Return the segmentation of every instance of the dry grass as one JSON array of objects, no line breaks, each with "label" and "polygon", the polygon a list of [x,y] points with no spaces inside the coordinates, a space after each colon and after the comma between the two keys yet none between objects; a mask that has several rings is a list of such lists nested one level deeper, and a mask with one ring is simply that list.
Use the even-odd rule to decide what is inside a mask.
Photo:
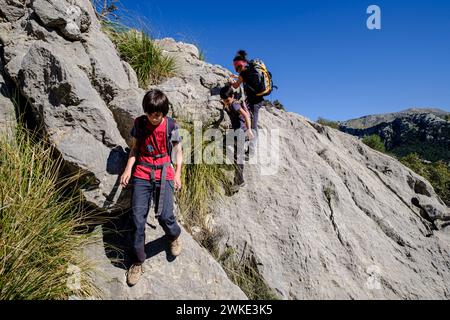
[{"label": "dry grass", "polygon": [[[85,233],[90,216],[84,210],[80,195],[75,191],[69,191],[67,187],[78,178],[74,176],[61,178],[62,160],[54,160],[53,149],[38,140],[19,125],[12,134],[0,136],[0,294],[0,300],[19,299],[66,299],[71,293],[81,297],[98,296],[99,292],[88,275],[95,265],[83,256],[81,248],[90,242],[90,237]],[[81,287],[72,292],[66,284],[69,278],[68,269],[72,264],[81,270]]]},{"label": "dry grass", "polygon": [[163,51],[149,35],[145,32],[126,27],[120,24],[106,21],[103,24],[103,30],[110,38],[116,46],[119,53],[122,59],[129,63],[136,73],[141,87],[146,88],[150,85],[157,84],[168,78],[176,76],[177,66],[174,58],[163,53]]}]

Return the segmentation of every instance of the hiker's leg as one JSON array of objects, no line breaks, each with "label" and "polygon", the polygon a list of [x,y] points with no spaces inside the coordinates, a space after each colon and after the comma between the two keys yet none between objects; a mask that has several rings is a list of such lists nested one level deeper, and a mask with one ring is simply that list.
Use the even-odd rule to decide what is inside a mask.
[{"label": "hiker's leg", "polygon": [[[244,150],[245,138],[241,135],[240,137],[238,136],[234,138],[234,157],[235,173],[234,182],[236,185],[240,185],[244,183],[244,178],[243,174],[244,166]],[[238,145],[241,144],[243,145]]]},{"label": "hiker's leg", "polygon": [[252,120],[252,124],[251,126],[254,131],[257,131],[258,126],[259,110],[261,107],[262,103],[257,103],[259,104],[251,104],[250,103],[249,108],[253,116]]},{"label": "hiker's leg", "polygon": [[252,121],[252,130],[254,134],[254,138],[250,141],[249,146],[249,153],[250,155],[254,155],[256,151],[258,138],[258,128],[259,110],[262,106],[262,101],[261,103],[255,104],[251,104],[249,107],[250,111],[251,111],[253,116]]},{"label": "hiker's leg", "polygon": [[[164,193],[164,199],[162,199],[162,203],[163,207],[161,214],[158,218],[159,223],[163,229],[168,238],[171,240],[177,239],[181,232],[181,229],[177,222],[174,214],[173,195],[173,181],[166,181],[166,185]],[[156,189],[155,206],[155,212],[158,212],[159,205],[160,189],[159,184]]]},{"label": "hiker's leg", "polygon": [[133,178],[132,213],[132,222],[134,231],[133,242],[133,251],[135,255],[136,263],[142,263],[146,260],[145,245],[145,230],[149,207],[152,195],[153,189],[150,182],[146,180],[137,178]]}]

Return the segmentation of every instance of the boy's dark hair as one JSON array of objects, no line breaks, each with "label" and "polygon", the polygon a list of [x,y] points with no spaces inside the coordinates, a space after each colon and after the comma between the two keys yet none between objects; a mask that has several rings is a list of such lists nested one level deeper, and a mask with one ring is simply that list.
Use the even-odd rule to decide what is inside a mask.
[{"label": "boy's dark hair", "polygon": [[235,59],[234,57],[233,61],[247,61],[247,52],[244,50],[239,50],[236,54]]},{"label": "boy's dark hair", "polygon": [[229,85],[227,85],[220,89],[220,95],[221,99],[226,99],[232,97],[234,97],[234,92],[233,88]]},{"label": "boy's dark hair", "polygon": [[169,111],[169,101],[166,95],[160,90],[156,89],[152,89],[146,93],[143,99],[142,104],[143,109],[144,113],[149,114],[156,112],[161,112],[165,117]]}]

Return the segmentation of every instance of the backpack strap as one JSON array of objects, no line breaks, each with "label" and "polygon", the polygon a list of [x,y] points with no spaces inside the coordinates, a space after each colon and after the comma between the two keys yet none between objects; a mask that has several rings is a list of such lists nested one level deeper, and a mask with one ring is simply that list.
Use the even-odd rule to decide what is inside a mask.
[{"label": "backpack strap", "polygon": [[167,153],[169,154],[171,163],[173,163],[172,159],[172,155],[173,145],[171,140],[172,136],[172,133],[175,128],[176,124],[175,120],[169,117],[166,117],[166,141]]}]

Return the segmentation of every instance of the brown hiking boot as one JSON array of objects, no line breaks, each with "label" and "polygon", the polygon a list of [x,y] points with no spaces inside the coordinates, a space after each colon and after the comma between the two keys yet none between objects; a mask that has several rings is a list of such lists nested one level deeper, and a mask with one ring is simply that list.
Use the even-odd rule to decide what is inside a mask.
[{"label": "brown hiking boot", "polygon": [[170,242],[170,251],[173,256],[176,257],[180,255],[182,247],[181,245],[181,241],[179,237],[178,238]]},{"label": "brown hiking boot", "polygon": [[129,286],[133,286],[137,283],[141,276],[144,272],[143,269],[142,264],[133,264],[129,269],[127,273],[127,283]]}]

